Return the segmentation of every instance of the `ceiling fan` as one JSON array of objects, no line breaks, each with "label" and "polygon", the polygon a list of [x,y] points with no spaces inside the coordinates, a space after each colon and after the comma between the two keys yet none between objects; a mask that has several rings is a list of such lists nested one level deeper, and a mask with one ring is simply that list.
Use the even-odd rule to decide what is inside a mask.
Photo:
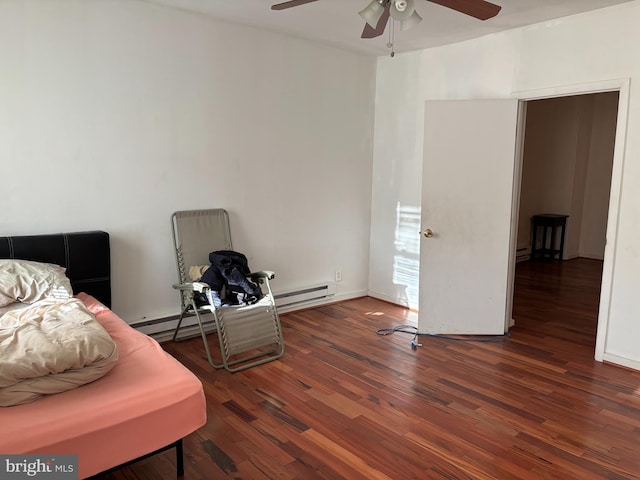
[{"label": "ceiling fan", "polygon": [[[402,30],[406,30],[416,25],[422,21],[422,17],[415,11],[414,0],[372,0],[368,6],[359,13],[366,22],[361,38],[374,38],[383,34],[390,17],[396,20],[400,21]],[[425,0],[430,2],[435,3],[481,20],[486,20],[497,15],[502,7],[483,0]],[[282,10],[314,2],[318,0],[291,0],[272,5],[271,10]]]}]

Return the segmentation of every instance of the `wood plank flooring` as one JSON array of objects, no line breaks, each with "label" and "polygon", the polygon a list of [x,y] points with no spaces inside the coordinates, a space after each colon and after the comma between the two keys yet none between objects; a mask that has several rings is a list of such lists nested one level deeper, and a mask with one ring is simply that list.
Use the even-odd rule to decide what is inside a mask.
[{"label": "wood plank flooring", "polygon": [[[376,329],[417,323],[416,313],[368,297],[282,316],[287,352],[281,360],[234,374],[211,370],[204,357],[200,339],[162,345],[203,381],[208,403],[208,423],[185,440],[185,479],[394,479],[583,479],[640,479],[640,373],[593,361],[602,262],[578,259],[563,262],[525,262],[518,265],[514,304],[515,324],[508,339],[500,342],[469,342],[421,336],[422,347],[411,350],[411,334],[376,335]],[[102,477],[106,479],[175,479],[174,452],[167,452]]]}]

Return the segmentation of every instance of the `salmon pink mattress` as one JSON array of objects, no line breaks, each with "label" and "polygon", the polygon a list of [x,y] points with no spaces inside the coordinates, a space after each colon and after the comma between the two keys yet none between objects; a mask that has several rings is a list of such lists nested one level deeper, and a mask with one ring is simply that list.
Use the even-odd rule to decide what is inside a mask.
[{"label": "salmon pink mattress", "polygon": [[196,430],[206,422],[206,406],[202,385],[198,378],[161,348],[156,341],[132,328],[110,310],[91,296],[81,293],[77,296],[86,304],[114,340],[119,350],[119,359],[115,367],[99,380],[66,392],[48,396],[28,404],[0,408],[0,454],[78,454],[80,478],[88,477],[171,444]]}]

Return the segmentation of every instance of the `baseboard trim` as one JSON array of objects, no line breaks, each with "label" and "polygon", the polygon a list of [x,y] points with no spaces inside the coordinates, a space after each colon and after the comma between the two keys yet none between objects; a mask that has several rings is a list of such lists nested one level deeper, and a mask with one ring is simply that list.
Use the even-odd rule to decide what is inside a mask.
[{"label": "baseboard trim", "polygon": [[417,308],[411,308],[406,299],[399,298],[390,296],[382,293],[369,290],[366,295],[379,300],[406,308],[417,311]]},{"label": "baseboard trim", "polygon": [[604,255],[600,254],[594,254],[580,252],[579,257],[584,258],[595,260],[605,261],[604,260]]},{"label": "baseboard trim", "polygon": [[603,358],[603,362],[613,364],[637,371],[640,371],[640,361],[629,359],[615,355],[604,353]]}]

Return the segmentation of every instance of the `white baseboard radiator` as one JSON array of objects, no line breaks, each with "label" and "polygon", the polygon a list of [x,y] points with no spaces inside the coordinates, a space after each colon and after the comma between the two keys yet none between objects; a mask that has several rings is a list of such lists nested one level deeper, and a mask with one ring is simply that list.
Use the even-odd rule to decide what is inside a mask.
[{"label": "white baseboard radiator", "polygon": [[525,261],[530,259],[531,251],[531,245],[521,247],[517,248],[516,253],[516,262],[518,262]]},{"label": "white baseboard radiator", "polygon": [[284,309],[288,310],[310,303],[326,299],[335,295],[336,293],[336,287],[335,283],[328,283],[326,284],[318,285],[274,294],[276,305],[279,309]]},{"label": "white baseboard radiator", "polygon": [[[289,311],[319,302],[336,295],[336,285],[333,283],[328,283],[275,294],[274,297],[279,311]],[[133,323],[131,326],[152,337],[159,341],[164,341],[170,339],[177,324],[178,315],[154,320],[149,320]],[[192,336],[196,336],[200,334],[195,315],[190,312],[183,321],[183,326],[181,330],[180,338],[186,338]],[[210,313],[202,315],[205,331],[208,333],[215,330],[215,324]]]},{"label": "white baseboard radiator", "polygon": [[[129,324],[134,328],[159,341],[163,341],[171,339],[178,322],[178,315],[174,316],[144,321]],[[185,316],[183,321],[179,336],[180,339],[200,335],[200,332],[195,315],[191,312]],[[210,313],[201,314],[204,327],[207,333],[215,331],[215,324]]]}]

